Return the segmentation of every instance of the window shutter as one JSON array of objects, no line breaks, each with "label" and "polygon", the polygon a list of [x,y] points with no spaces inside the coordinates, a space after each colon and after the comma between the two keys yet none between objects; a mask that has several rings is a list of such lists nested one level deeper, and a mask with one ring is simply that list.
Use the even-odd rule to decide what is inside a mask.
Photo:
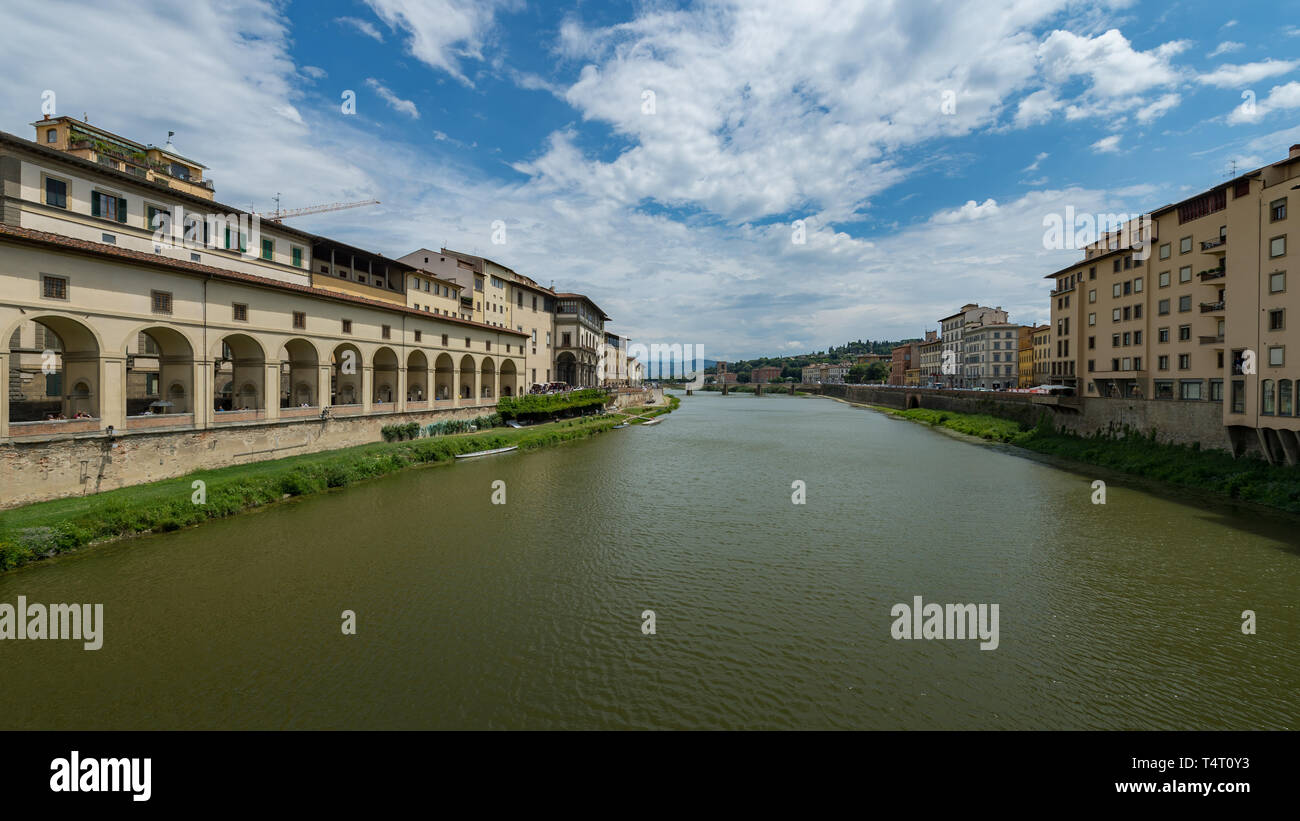
[{"label": "window shutter", "polygon": [[97,217],[101,216],[101,208],[100,204],[101,200],[101,195],[97,193],[92,192],[91,202],[92,208],[92,216]]},{"label": "window shutter", "polygon": [[124,224],[127,220],[127,202],[126,198],[118,198],[117,203],[117,221]]}]

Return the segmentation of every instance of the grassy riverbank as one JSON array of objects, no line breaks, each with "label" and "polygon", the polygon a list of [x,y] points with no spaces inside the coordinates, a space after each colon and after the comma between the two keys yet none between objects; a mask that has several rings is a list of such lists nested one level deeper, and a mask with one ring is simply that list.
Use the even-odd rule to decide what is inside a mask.
[{"label": "grassy riverbank", "polygon": [[[44,502],[0,512],[0,572],[90,544],[143,533],[172,531],[297,496],[319,493],[410,468],[451,463],[458,454],[511,446],[526,451],[607,432],[625,417],[616,413],[599,417],[568,420],[516,429],[502,428],[468,434],[369,444],[350,448],[192,473],[183,477],[85,496]],[[675,409],[680,400],[672,396],[668,405],[646,410],[663,414]],[[203,481],[206,500],[196,504],[195,481]]]},{"label": "grassy riverbank", "polygon": [[1300,474],[1296,468],[1271,465],[1255,457],[1234,458],[1225,451],[1157,443],[1153,438],[1134,435],[1122,438],[1080,437],[1055,431],[1045,416],[1037,427],[1029,428],[1013,421],[991,416],[919,409],[901,410],[872,406],[897,416],[993,441],[1007,443],[1040,453],[1179,486],[1208,491],[1225,497],[1263,505],[1293,513],[1300,513]]}]

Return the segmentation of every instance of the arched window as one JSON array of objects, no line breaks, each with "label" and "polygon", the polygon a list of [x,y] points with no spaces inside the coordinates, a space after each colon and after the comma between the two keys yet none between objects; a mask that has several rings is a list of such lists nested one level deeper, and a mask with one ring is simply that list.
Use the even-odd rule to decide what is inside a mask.
[{"label": "arched window", "polygon": [[1291,416],[1293,411],[1292,396],[1292,381],[1284,379],[1278,381],[1278,415],[1283,416]]},{"label": "arched window", "polygon": [[1275,396],[1274,391],[1274,381],[1265,379],[1262,383],[1262,406],[1261,413],[1267,415],[1274,415]]}]

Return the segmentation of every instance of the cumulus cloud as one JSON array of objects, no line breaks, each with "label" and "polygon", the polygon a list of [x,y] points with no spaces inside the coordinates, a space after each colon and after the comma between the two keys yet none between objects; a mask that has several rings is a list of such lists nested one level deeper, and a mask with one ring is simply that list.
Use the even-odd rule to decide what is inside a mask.
[{"label": "cumulus cloud", "polygon": [[1256,100],[1252,91],[1243,92],[1244,101],[1228,115],[1227,122],[1231,125],[1237,125],[1257,122],[1275,111],[1300,108],[1300,81],[1293,81],[1286,84],[1273,87],[1265,99]]},{"label": "cumulus cloud", "polygon": [[1213,51],[1209,53],[1208,57],[1213,58],[1225,54],[1239,50],[1244,47],[1243,43],[1231,41],[1224,41],[1217,46]]},{"label": "cumulus cloud", "polygon": [[977,203],[973,200],[969,200],[960,208],[952,211],[942,212],[934,216],[933,221],[938,224],[949,224],[957,222],[966,222],[980,220],[994,215],[999,211],[997,202],[990,198],[981,203]]}]

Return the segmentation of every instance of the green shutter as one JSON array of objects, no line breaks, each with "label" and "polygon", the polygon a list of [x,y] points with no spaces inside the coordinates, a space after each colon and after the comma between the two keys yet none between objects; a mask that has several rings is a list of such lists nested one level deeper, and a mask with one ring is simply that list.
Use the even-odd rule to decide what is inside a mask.
[{"label": "green shutter", "polygon": [[127,220],[127,202],[126,198],[118,198],[117,203],[117,221],[124,224]]},{"label": "green shutter", "polygon": [[225,232],[225,249],[229,250],[231,248],[230,229],[228,225],[224,228]]},{"label": "green shutter", "polygon": [[91,202],[92,206],[92,216],[97,217],[101,216],[101,207],[100,205],[101,195],[95,192],[92,192]]}]

